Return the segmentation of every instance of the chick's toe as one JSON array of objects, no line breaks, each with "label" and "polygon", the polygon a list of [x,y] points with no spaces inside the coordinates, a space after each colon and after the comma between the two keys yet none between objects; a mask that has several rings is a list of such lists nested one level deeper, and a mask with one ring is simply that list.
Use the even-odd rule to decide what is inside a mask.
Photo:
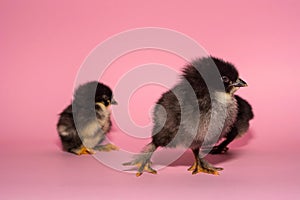
[{"label": "chick's toe", "polygon": [[81,148],[72,149],[71,152],[77,155],[90,154],[94,154],[95,152],[93,149],[87,148],[83,146],[79,147]]},{"label": "chick's toe", "polygon": [[215,167],[203,160],[205,162],[202,162],[202,160],[198,160],[200,161],[195,161],[193,165],[187,170],[192,171],[192,174],[196,174],[201,172],[215,175],[219,175],[219,172],[217,172],[223,169],[221,168]]},{"label": "chick's toe", "polygon": [[119,150],[119,147],[116,146],[112,144],[109,143],[104,145],[99,145],[94,148],[95,150],[108,152],[114,150]]}]

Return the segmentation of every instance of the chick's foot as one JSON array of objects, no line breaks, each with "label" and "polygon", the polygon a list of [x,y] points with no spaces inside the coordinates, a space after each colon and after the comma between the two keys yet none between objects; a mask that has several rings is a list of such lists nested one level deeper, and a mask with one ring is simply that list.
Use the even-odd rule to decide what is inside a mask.
[{"label": "chick's foot", "polygon": [[90,154],[94,154],[95,152],[94,150],[83,146],[79,147],[81,148],[72,149],[71,152],[77,155]]},{"label": "chick's foot", "polygon": [[138,162],[133,162],[123,163],[124,166],[128,166],[130,165],[135,166],[137,167],[137,171],[138,171],[136,174],[137,177],[141,176],[143,173],[144,172],[152,173],[153,174],[157,174],[157,171],[152,168],[151,166],[151,162],[149,161],[140,161]]},{"label": "chick's foot", "polygon": [[136,176],[138,177],[142,175],[144,171],[145,172],[151,173],[153,174],[157,174],[157,171],[152,168],[151,166],[152,162],[151,161],[151,157],[153,153],[156,149],[157,147],[152,143],[150,143],[143,149],[142,153],[139,154],[135,156],[134,160],[122,164],[125,166],[133,166],[137,167],[137,171]]},{"label": "chick's foot", "polygon": [[157,174],[157,171],[152,168],[151,166],[151,162],[147,162],[146,164],[141,163],[137,163],[136,165],[138,168],[138,172],[136,174],[137,178],[138,177],[142,175],[144,171],[149,173],[156,174]]},{"label": "chick's foot", "polygon": [[193,165],[189,168],[188,167],[188,171],[192,171],[192,174],[196,174],[201,172],[215,175],[219,175],[219,174],[218,170],[219,171],[223,170],[223,168],[215,167],[203,159],[200,159],[200,158],[196,160]]},{"label": "chick's foot", "polygon": [[151,165],[152,164],[150,160],[147,160],[142,157],[141,158],[143,159],[137,159],[130,162],[124,163],[122,164],[125,166],[135,166],[137,167],[137,171],[138,171],[136,174],[137,177],[141,176],[143,173],[144,172],[152,173],[153,174],[157,174],[157,171],[152,168]]}]

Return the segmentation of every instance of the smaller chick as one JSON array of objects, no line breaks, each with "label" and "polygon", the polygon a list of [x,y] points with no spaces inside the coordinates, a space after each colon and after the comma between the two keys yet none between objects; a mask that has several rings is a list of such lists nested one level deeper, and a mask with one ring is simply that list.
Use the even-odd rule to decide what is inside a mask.
[{"label": "smaller chick", "polygon": [[118,103],[113,98],[112,90],[107,86],[96,81],[93,81],[79,86],[75,92],[72,104],[65,108],[60,115],[57,125],[57,130],[61,140],[63,148],[63,150],[77,155],[86,154],[92,154],[96,152],[93,150],[105,151],[116,150],[119,148],[111,144],[100,145],[105,140],[106,134],[111,130],[111,123],[110,116],[111,112],[109,106]]},{"label": "smaller chick", "polygon": [[236,138],[238,138],[242,136],[248,131],[249,127],[249,121],[254,118],[254,116],[251,105],[244,99],[237,95],[233,95],[236,100],[238,105],[238,114],[235,122],[232,126],[231,130],[224,136],[225,140],[224,140],[218,145],[213,147],[213,148],[210,152],[210,154],[220,154],[225,153],[227,152],[229,148],[227,146]]}]

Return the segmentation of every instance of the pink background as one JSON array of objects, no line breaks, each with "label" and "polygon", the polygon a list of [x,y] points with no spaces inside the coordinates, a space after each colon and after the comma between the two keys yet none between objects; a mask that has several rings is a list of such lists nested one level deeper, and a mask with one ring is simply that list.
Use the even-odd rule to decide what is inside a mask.
[{"label": "pink background", "polygon": [[[1,0],[0,5],[0,29],[1,119],[1,132],[0,199],[138,199],[188,199],[192,198],[253,199],[299,199],[300,195],[299,124],[300,107],[298,103],[300,83],[299,39],[300,31],[299,22],[300,2],[295,0],[281,1],[199,1],[101,1],[76,1],[72,0],[56,1],[16,1]],[[91,156],[78,157],[61,151],[55,127],[59,113],[70,101],[77,72],[86,57],[96,45],[113,35],[126,30],[145,26],[157,26],[176,30],[193,38],[211,54],[233,62],[238,68],[242,77],[249,83],[249,87],[241,89],[238,93],[254,105],[255,118],[251,123],[251,129],[245,137],[233,143],[228,155],[208,157],[211,162],[226,169],[218,177],[204,174],[192,175],[186,170],[192,162],[191,152],[187,152],[170,166],[161,170],[157,176],[146,174],[138,179],[132,174],[113,170],[103,165]],[[167,64],[179,70],[183,62],[169,55],[150,51],[134,53],[119,59],[110,69],[112,75],[101,80],[113,87],[118,78],[132,67],[149,61]],[[144,125],[149,123],[149,108],[165,88],[151,86],[147,86],[137,91],[133,96],[129,108],[132,118],[137,124]],[[112,140],[123,148],[131,148],[137,151],[148,141],[126,142],[125,135],[116,125],[111,133]]]}]

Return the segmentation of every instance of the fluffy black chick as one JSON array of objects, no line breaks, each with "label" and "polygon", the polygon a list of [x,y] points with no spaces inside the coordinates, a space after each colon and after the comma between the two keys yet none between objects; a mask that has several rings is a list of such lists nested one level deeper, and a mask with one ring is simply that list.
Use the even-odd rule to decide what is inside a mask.
[{"label": "fluffy black chick", "polygon": [[[206,57],[194,61],[186,66],[183,70],[182,80],[172,89],[163,94],[157,102],[154,110],[153,119],[154,126],[152,132],[152,142],[147,145],[142,152],[132,161],[123,165],[134,165],[138,167],[138,171],[135,175],[140,176],[144,171],[156,174],[155,170],[151,168],[151,157],[154,151],[159,147],[177,147],[182,146],[192,149],[195,158],[195,162],[189,169],[194,174],[201,172],[216,174],[223,168],[214,167],[202,158],[200,149],[202,145],[209,146],[213,146],[218,139],[215,138],[227,133],[236,119],[237,113],[237,103],[235,98],[233,98],[233,93],[240,87],[248,86],[239,76],[238,72],[234,66],[230,63],[214,57]],[[210,120],[214,122],[213,126],[209,128]],[[217,70],[213,67],[217,65]]]},{"label": "fluffy black chick", "polygon": [[117,147],[111,144],[101,145],[104,140],[106,135],[111,129],[110,111],[109,106],[112,104],[118,104],[113,98],[112,90],[107,86],[94,80],[93,82],[89,82],[78,87],[75,92],[72,104],[65,108],[60,115],[57,125],[57,130],[61,140],[64,151],[70,152],[78,155],[95,153],[94,150],[104,151],[117,150]]},{"label": "fluffy black chick", "polygon": [[210,152],[210,154],[220,154],[225,153],[227,152],[229,148],[227,146],[236,138],[238,138],[242,136],[248,131],[249,127],[249,121],[254,118],[254,116],[251,105],[244,99],[237,95],[233,95],[236,100],[238,105],[238,112],[236,120],[231,129],[224,137],[225,139],[218,145],[213,147],[213,148]]}]

